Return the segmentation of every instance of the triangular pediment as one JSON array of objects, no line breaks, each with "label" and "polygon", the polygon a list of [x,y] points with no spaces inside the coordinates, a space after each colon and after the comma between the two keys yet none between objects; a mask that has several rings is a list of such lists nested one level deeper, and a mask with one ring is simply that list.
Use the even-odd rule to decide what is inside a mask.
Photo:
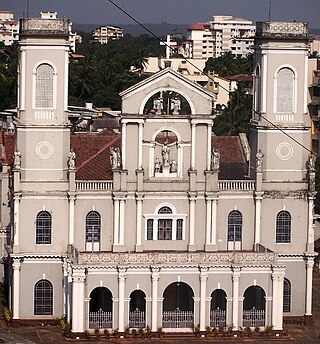
[{"label": "triangular pediment", "polygon": [[210,115],[212,112],[212,104],[213,94],[198,84],[186,78],[186,77],[170,68],[166,68],[154,74],[148,78],[121,92],[120,95],[122,98],[122,113],[131,114],[143,114],[145,106],[149,99],[159,92],[172,92],[177,93],[187,101],[191,110],[191,114],[199,114]]}]

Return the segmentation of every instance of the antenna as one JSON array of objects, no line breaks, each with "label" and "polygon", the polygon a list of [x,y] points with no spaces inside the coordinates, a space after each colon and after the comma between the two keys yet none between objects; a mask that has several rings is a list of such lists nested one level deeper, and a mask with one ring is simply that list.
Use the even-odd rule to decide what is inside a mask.
[{"label": "antenna", "polygon": [[268,20],[270,23],[271,19],[271,15],[272,1],[270,0],[269,3],[269,13]]},{"label": "antenna", "polygon": [[29,18],[29,0],[27,0],[27,4],[26,17]]}]

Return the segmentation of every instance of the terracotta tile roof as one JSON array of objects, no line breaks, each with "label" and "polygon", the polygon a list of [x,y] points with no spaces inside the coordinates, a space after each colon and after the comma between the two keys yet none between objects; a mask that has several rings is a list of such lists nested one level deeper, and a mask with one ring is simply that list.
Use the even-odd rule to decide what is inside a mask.
[{"label": "terracotta tile roof", "polygon": [[109,130],[99,133],[79,133],[71,135],[71,148],[73,148],[77,156],[76,164],[77,168],[76,177],[77,180],[112,180],[112,174],[110,160],[110,146],[120,147],[120,135]]},{"label": "terracotta tile roof", "polygon": [[14,134],[12,133],[1,133],[0,138],[1,136],[0,145],[3,144],[4,148],[4,161],[9,165],[13,164],[14,156]]},{"label": "terracotta tile roof", "polygon": [[197,23],[193,24],[189,26],[188,25],[188,30],[204,30],[204,24],[202,23]]}]

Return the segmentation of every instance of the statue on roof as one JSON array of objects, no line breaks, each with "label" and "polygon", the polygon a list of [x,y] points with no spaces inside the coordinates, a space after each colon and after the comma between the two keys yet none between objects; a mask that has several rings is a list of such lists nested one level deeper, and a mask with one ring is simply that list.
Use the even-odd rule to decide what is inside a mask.
[{"label": "statue on roof", "polygon": [[217,148],[213,148],[211,156],[212,162],[212,170],[215,171],[219,170],[220,164],[220,150]]},{"label": "statue on roof", "polygon": [[310,171],[315,171],[315,161],[316,159],[314,154],[313,153],[309,153],[308,159],[307,162],[307,170]]},{"label": "statue on roof", "polygon": [[169,166],[169,158],[170,150],[167,145],[167,143],[164,143],[162,150],[162,154],[163,166]]},{"label": "statue on roof", "polygon": [[153,100],[153,109],[154,109],[156,114],[158,114],[158,115],[162,113],[163,107],[163,101],[162,97],[158,97]]},{"label": "statue on roof", "polygon": [[21,165],[21,153],[19,151],[15,151],[14,154],[14,168],[16,168],[20,169]]},{"label": "statue on roof", "polygon": [[179,98],[177,97],[175,97],[170,100],[170,107],[172,111],[172,114],[177,115],[181,109],[181,102]]},{"label": "statue on roof", "polygon": [[262,172],[262,170],[264,154],[263,154],[261,149],[259,149],[256,155],[256,172]]},{"label": "statue on roof", "polygon": [[110,158],[111,168],[114,169],[120,169],[121,165],[121,156],[120,149],[117,147],[110,147]]},{"label": "statue on roof", "polygon": [[73,169],[77,168],[75,166],[76,154],[73,149],[72,147],[68,155],[68,167],[69,169]]}]

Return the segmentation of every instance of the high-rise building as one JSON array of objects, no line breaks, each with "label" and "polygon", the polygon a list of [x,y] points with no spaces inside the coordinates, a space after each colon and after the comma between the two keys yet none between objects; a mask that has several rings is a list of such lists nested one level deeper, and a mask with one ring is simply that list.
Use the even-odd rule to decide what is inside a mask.
[{"label": "high-rise building", "polygon": [[111,40],[117,40],[123,37],[123,29],[118,27],[108,26],[102,26],[93,30],[92,35],[93,39],[101,44],[106,44]]}]

